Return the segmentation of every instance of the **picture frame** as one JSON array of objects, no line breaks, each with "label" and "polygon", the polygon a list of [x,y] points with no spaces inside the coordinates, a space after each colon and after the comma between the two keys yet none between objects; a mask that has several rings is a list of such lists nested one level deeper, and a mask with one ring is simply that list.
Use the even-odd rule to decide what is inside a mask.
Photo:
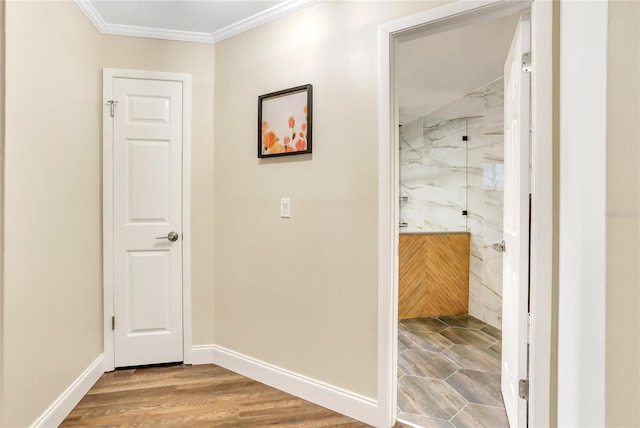
[{"label": "picture frame", "polygon": [[258,158],[265,158],[312,153],[312,84],[303,85],[258,96]]}]

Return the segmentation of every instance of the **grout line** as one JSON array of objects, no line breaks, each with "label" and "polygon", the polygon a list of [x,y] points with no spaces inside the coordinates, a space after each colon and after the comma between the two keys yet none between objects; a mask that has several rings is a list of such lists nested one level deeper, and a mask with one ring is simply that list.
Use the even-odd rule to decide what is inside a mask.
[{"label": "grout line", "polygon": [[470,403],[478,406],[489,407],[489,408],[505,410],[505,407],[500,407],[491,405],[476,403]]},{"label": "grout line", "polygon": [[442,355],[449,360],[449,361],[460,369],[464,368],[458,364],[446,355],[443,353]]},{"label": "grout line", "polygon": [[470,403],[467,400],[467,404],[466,404],[454,415],[448,420],[455,428],[457,426],[453,423],[453,419],[465,409]]},{"label": "grout line", "polygon": [[[452,376],[457,373],[462,369],[460,368],[458,369],[449,375],[445,378],[442,380],[448,383],[447,380],[448,379]],[[450,383],[449,385],[451,386]],[[454,388],[455,390],[455,387]]]},{"label": "grout line", "polygon": [[[482,326],[477,328],[469,327],[460,327],[451,325],[442,320],[438,317],[431,318],[442,322],[446,327],[438,332],[408,329],[403,332],[415,332],[414,334],[424,333],[429,334],[438,334],[445,343],[452,343],[447,346],[440,342],[439,345],[445,348],[440,351],[432,351],[422,348],[417,348],[419,351],[442,355],[457,369],[446,377],[441,379],[418,375],[410,375],[403,372],[405,377],[427,380],[439,380],[443,382],[461,398],[465,404],[447,421],[455,427],[455,425],[452,421],[456,417],[471,404],[487,408],[505,410],[504,407],[475,403],[470,402],[462,393],[447,381],[454,375],[464,369],[464,368],[443,352],[457,344],[446,337],[442,333],[448,329],[473,330],[480,332],[493,341],[488,345],[484,346],[473,344],[459,344],[457,345],[479,349],[488,349],[502,341],[498,339],[481,329],[490,325],[486,323]],[[499,376],[501,372],[496,372],[473,369],[468,369],[475,371],[491,375]],[[398,419],[401,422],[413,427],[420,427],[414,423]],[[411,412],[404,412],[399,408],[400,412],[411,414]],[[415,348],[407,348],[404,352],[410,349],[417,349]],[[501,355],[492,350],[494,354]],[[475,317],[470,317],[477,320]]]}]

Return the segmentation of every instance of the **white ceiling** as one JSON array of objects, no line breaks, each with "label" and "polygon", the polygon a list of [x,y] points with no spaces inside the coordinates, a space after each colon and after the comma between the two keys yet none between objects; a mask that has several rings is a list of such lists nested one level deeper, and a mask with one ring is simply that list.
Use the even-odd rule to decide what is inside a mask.
[{"label": "white ceiling", "polygon": [[154,0],[75,0],[76,3],[102,33],[208,43],[214,43],[294,12],[321,0]]},{"label": "white ceiling", "polygon": [[479,88],[503,75],[503,67],[517,23],[518,15],[513,15],[485,22],[431,35],[417,39],[399,43],[396,53],[396,87],[399,103],[401,125],[407,123],[448,104]]},{"label": "white ceiling", "polygon": [[[400,105],[401,123],[406,123],[431,112],[502,76],[503,65],[518,18],[514,15],[399,43],[396,53],[396,87]],[[102,33],[208,43],[215,43],[314,4],[322,0],[73,0]]]}]

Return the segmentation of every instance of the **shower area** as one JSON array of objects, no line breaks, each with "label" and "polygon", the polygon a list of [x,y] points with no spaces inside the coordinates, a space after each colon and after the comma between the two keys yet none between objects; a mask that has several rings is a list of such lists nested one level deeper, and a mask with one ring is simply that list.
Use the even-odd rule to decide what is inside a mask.
[{"label": "shower area", "polygon": [[400,127],[400,165],[399,210],[400,228],[399,319],[468,314],[496,328],[501,328],[502,264],[502,253],[496,244],[502,242],[504,149],[503,134],[503,79],[500,78],[429,114],[406,123]]},{"label": "shower area", "polygon": [[468,313],[469,295],[470,235],[467,224],[468,154],[467,118],[448,119],[429,115],[403,126],[400,132],[400,222],[399,315],[401,319],[463,314]]},{"label": "shower area", "polygon": [[403,123],[400,129],[399,243],[398,348],[398,419],[413,426],[477,426],[508,427],[500,385],[501,355],[502,253],[497,243],[502,242],[503,200],[503,79],[499,78],[426,115]]}]

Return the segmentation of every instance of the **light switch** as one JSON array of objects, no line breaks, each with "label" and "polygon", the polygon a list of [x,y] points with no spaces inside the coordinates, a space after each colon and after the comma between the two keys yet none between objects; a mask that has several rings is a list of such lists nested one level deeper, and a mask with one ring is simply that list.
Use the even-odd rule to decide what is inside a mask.
[{"label": "light switch", "polygon": [[282,197],[280,203],[280,217],[283,218],[290,218],[291,203],[289,197]]}]

